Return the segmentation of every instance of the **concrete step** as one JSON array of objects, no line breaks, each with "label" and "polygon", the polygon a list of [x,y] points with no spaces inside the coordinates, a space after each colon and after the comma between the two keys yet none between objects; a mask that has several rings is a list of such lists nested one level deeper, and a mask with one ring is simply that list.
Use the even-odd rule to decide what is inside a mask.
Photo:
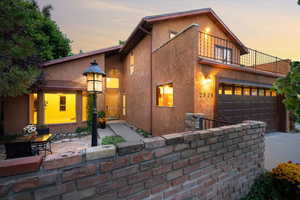
[{"label": "concrete step", "polygon": [[118,135],[122,137],[128,142],[138,142],[142,141],[142,137],[139,135],[134,131],[127,126],[126,125],[125,123],[110,123],[108,124],[107,124],[113,131],[116,135]]}]

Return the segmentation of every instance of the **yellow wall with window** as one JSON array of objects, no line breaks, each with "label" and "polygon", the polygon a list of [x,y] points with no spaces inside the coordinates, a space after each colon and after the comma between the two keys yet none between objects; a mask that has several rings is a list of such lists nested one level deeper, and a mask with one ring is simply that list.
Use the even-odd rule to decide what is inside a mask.
[{"label": "yellow wall with window", "polygon": [[82,97],[82,121],[87,121],[87,116],[88,110],[87,106],[88,108],[88,96],[84,95]]},{"label": "yellow wall with window", "polygon": [[45,124],[54,124],[69,123],[76,122],[76,94],[71,94],[55,93],[57,94],[51,93],[46,93],[44,98],[45,100]]}]

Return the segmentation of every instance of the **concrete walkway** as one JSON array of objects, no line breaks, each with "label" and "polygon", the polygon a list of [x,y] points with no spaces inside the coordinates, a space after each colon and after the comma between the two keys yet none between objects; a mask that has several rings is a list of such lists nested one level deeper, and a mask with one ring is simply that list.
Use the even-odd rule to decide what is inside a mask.
[{"label": "concrete walkway", "polygon": [[298,133],[295,134],[289,133],[273,132],[275,133],[270,133],[266,134],[265,141],[265,168],[269,170],[270,170],[278,165],[279,163],[284,162],[291,161],[296,163],[300,163],[300,134]]},{"label": "concrete walkway", "polygon": [[122,137],[128,142],[132,142],[141,141],[142,137],[139,135],[134,131],[127,126],[126,127],[125,123],[109,123],[108,126],[118,135]]}]

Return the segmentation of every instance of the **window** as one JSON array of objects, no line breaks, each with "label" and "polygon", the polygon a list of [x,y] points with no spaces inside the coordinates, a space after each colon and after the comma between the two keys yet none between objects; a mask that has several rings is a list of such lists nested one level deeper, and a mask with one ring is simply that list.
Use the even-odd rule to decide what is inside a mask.
[{"label": "window", "polygon": [[35,92],[34,94],[30,94],[29,97],[29,118],[30,124],[37,124],[37,118],[38,102],[37,95]]},{"label": "window", "polygon": [[130,70],[129,68],[130,72],[130,74],[131,76],[134,72],[134,68],[135,60],[134,55],[132,50],[130,53]]},{"label": "window", "polygon": [[248,96],[250,96],[250,88],[245,88],[247,87],[243,88],[243,95]]},{"label": "window", "polygon": [[44,98],[45,100],[45,111],[44,109],[45,123],[48,124],[52,124],[69,123],[76,122],[76,94],[64,94],[46,93]]},{"label": "window", "polygon": [[88,97],[87,95],[83,95],[82,98],[82,121],[87,121],[88,107]]},{"label": "window", "polygon": [[273,96],[277,96],[277,95],[276,91],[271,91],[272,95]]},{"label": "window", "polygon": [[224,94],[227,95],[232,95],[232,86],[224,86]]},{"label": "window", "polygon": [[169,31],[169,39],[170,39],[174,38],[177,34],[177,32],[173,31]]},{"label": "window", "polygon": [[173,85],[172,83],[170,84],[162,85],[157,87],[157,105],[160,106],[172,107],[174,105],[173,100]]},{"label": "window", "polygon": [[259,96],[265,96],[265,92],[263,88],[259,88]]},{"label": "window", "polygon": [[251,88],[251,95],[253,96],[257,96],[258,93],[257,88]]},{"label": "window", "polygon": [[223,85],[219,85],[219,92],[218,90],[219,95],[222,95],[223,93]]},{"label": "window", "polygon": [[126,95],[123,95],[123,100],[122,109],[122,113],[124,117],[126,114]]},{"label": "window", "polygon": [[265,96],[271,96],[271,90],[270,89],[266,89],[265,92]]},{"label": "window", "polygon": [[119,88],[119,78],[106,78],[106,87],[109,88],[114,88],[112,89],[116,88]]},{"label": "window", "polygon": [[216,59],[226,63],[231,63],[232,61],[232,50],[231,48],[227,48],[222,46],[216,45],[215,48],[215,57]]},{"label": "window", "polygon": [[242,88],[238,86],[235,86],[235,95],[242,95]]},{"label": "window", "polygon": [[60,111],[66,111],[66,96],[60,96]]}]

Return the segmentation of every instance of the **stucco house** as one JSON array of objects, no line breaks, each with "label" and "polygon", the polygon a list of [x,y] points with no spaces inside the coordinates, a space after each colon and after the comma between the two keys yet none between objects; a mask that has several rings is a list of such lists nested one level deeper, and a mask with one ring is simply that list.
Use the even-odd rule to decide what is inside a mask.
[{"label": "stucco house", "polygon": [[238,122],[248,119],[253,119],[267,122],[269,130],[287,130],[288,124],[287,114],[282,105],[280,96],[270,89],[277,78],[285,75],[289,70],[289,60],[284,60],[246,47],[238,38],[222,21],[211,8],[201,9],[146,17],[142,18],[127,40],[124,45],[111,47],[54,60],[44,63],[42,68],[45,80],[37,92],[31,94],[5,100],[5,118],[4,125],[6,134],[20,132],[25,125],[31,123],[48,125],[52,132],[68,132],[85,125],[87,118],[87,105],[86,80],[82,74],[92,61],[96,60],[106,73],[104,88],[104,93],[98,95],[98,110],[104,110],[110,119],[122,119],[135,126],[156,135],[160,135],[184,130],[185,113],[203,113],[206,118]]}]

